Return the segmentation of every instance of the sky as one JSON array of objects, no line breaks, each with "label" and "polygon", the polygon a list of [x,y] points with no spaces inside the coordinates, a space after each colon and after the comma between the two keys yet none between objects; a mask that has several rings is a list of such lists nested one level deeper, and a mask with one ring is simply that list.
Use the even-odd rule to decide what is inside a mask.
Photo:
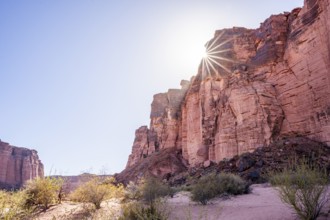
[{"label": "sky", "polygon": [[205,43],[212,38],[215,31],[223,28],[238,27],[256,28],[272,14],[278,14],[302,6],[303,0],[174,0],[48,0],[0,0],[0,7],[0,129],[0,139],[13,145],[35,149],[44,165],[46,175],[76,175],[86,172],[101,174],[113,174],[124,169],[133,143],[135,130],[142,125],[149,125],[150,105],[154,94],[164,92],[171,88],[179,88],[181,79],[190,79],[196,72],[203,54]]}]

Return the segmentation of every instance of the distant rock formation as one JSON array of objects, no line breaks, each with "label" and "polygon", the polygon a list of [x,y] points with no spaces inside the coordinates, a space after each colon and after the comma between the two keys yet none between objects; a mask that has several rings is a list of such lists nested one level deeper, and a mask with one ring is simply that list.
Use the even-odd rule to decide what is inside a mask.
[{"label": "distant rock formation", "polygon": [[84,173],[79,175],[73,176],[69,176],[55,175],[49,176],[52,178],[61,179],[63,182],[62,189],[63,193],[67,195],[75,190],[80,186],[84,184],[93,179],[97,178],[104,181],[114,176],[110,175],[97,175],[88,173]]},{"label": "distant rock formation", "polygon": [[44,177],[44,170],[43,165],[39,159],[38,154],[37,156],[37,151],[19,147],[12,146],[7,143],[0,141],[0,188],[5,189],[16,189],[20,187],[27,181],[36,177]]},{"label": "distant rock formation", "polygon": [[217,65],[206,74],[201,63],[198,74],[189,81],[185,81],[181,90],[170,90],[166,93],[155,95],[151,108],[151,115],[150,130],[145,126],[137,130],[132,152],[129,158],[126,169],[130,169],[143,161],[148,156],[163,149],[174,148],[182,152],[182,156],[188,163],[190,167],[216,162],[248,152],[252,152],[259,147],[268,146],[279,138],[291,136],[303,136],[330,145],[330,1],[316,0],[305,0],[304,8],[295,8],[291,13],[273,15],[261,24],[260,28],[256,29],[234,28],[215,31],[215,37],[208,42],[223,51],[215,55],[224,58],[218,61],[222,65]]}]

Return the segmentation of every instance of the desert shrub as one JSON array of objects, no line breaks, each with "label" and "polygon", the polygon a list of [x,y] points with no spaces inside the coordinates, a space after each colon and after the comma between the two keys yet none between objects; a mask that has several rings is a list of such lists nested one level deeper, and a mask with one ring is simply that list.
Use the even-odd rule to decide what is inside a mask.
[{"label": "desert shrub", "polygon": [[143,200],[150,204],[151,204],[158,198],[173,194],[172,193],[172,191],[170,187],[159,180],[155,178],[151,177],[150,177],[141,181],[140,185],[141,191],[141,196]]},{"label": "desert shrub", "polygon": [[125,193],[125,190],[123,185],[121,184],[116,184],[116,181],[114,177],[107,177],[101,181],[103,185],[106,185],[108,189],[108,193],[106,197],[106,199],[115,198],[123,198]]},{"label": "desert shrub", "polygon": [[0,191],[0,219],[8,219],[7,217],[7,213],[10,206],[9,207],[8,202],[10,195],[10,194],[4,191]]},{"label": "desert shrub", "polygon": [[133,202],[125,204],[122,207],[122,214],[119,220],[164,220],[168,219],[169,215],[169,211],[167,206],[165,202],[158,199],[155,199],[152,204],[148,205],[146,205],[140,202]]},{"label": "desert shrub", "polygon": [[226,193],[232,195],[236,195],[243,194],[248,192],[248,185],[242,178],[237,175],[231,174],[227,174],[223,173],[218,175],[218,179],[220,184],[219,188],[220,194],[222,194]]},{"label": "desert shrub", "polygon": [[0,191],[0,219],[9,220],[13,220],[30,219],[31,215],[33,214],[31,209],[26,209],[25,204],[27,197],[26,193],[24,191],[20,190],[21,191],[8,192],[4,191]]},{"label": "desert shrub", "polygon": [[179,187],[179,191],[186,191],[191,192],[193,188],[193,185],[184,185]]},{"label": "desert shrub", "polygon": [[176,186],[172,187],[169,187],[169,191],[168,194],[172,199],[174,196],[174,195],[183,190],[181,189],[183,188]]},{"label": "desert shrub", "polygon": [[284,169],[283,171],[278,173],[272,174],[270,178],[270,182],[274,185],[278,186],[278,188],[281,200],[290,206],[301,219],[306,220],[312,220],[316,219],[321,213],[321,211],[327,201],[325,193],[327,186],[328,182],[328,178],[325,172],[318,168],[308,164],[306,161],[301,161],[303,162],[297,163],[289,168]]},{"label": "desert shrub", "polygon": [[152,177],[147,177],[149,178],[142,179],[136,183],[134,182],[129,182],[125,189],[125,199],[128,200],[143,200],[149,203],[152,203],[155,199],[169,195],[169,196],[173,196],[175,194],[176,190],[170,187],[164,183],[157,179]]},{"label": "desert shrub", "polygon": [[168,214],[166,203],[160,198],[168,195],[172,196],[175,191],[171,189],[168,185],[157,179],[152,177],[148,177],[139,181],[138,183],[131,182],[127,185],[125,193],[125,198],[135,202],[130,202],[122,206],[122,212],[123,210],[122,216],[118,219],[125,220],[163,220],[168,219],[169,212]]},{"label": "desert shrub", "polygon": [[218,179],[216,174],[211,174],[204,176],[199,179],[196,184],[192,186],[191,190],[192,194],[192,199],[193,201],[197,201],[203,204],[204,205],[206,205],[209,200],[217,196],[218,194]]},{"label": "desert shrub", "polygon": [[243,194],[248,192],[248,185],[243,179],[236,175],[232,174],[227,174],[223,173],[219,174],[212,173],[202,177],[198,180],[196,184],[193,185],[191,190],[192,194],[192,200],[199,202],[205,206],[209,200],[218,196],[226,194],[230,194],[234,195]]},{"label": "desert shrub", "polygon": [[94,178],[79,187],[73,192],[70,194],[69,198],[74,201],[87,203],[91,203],[94,205],[96,209],[100,209],[102,201],[112,198],[118,198],[123,196],[124,190],[123,186],[121,185],[115,186],[112,181],[106,180],[106,181],[99,178]]},{"label": "desert shrub", "polygon": [[125,189],[125,200],[137,200],[141,198],[142,196],[141,187],[142,186],[132,181],[130,181],[127,185]]},{"label": "desert shrub", "polygon": [[48,209],[49,207],[57,202],[59,190],[61,186],[61,180],[53,178],[36,178],[36,179],[28,181],[23,190],[8,192],[4,191],[0,191],[0,219],[30,219],[34,212],[40,208],[44,210]]},{"label": "desert shrub", "polygon": [[58,198],[62,184],[62,179],[58,178],[47,177],[45,178],[37,178],[30,181],[25,185],[24,192],[26,194],[25,205],[26,208],[32,208],[30,207],[40,208],[44,210],[48,209],[50,206],[55,204],[58,202]]}]

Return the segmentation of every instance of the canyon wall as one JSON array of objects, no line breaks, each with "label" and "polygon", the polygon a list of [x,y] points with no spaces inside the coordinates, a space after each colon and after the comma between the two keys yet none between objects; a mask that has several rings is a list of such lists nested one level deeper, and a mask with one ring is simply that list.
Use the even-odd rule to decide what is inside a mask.
[{"label": "canyon wall", "polygon": [[236,28],[217,30],[214,37],[206,45],[210,50],[210,60],[211,64],[201,63],[197,75],[190,80],[182,82],[182,89],[170,90],[166,93],[155,95],[151,108],[151,119],[150,128],[143,126],[136,131],[136,136],[126,169],[131,167],[155,152],[163,149],[174,148],[182,152],[183,158],[188,161],[189,166],[196,166],[204,163],[215,162],[254,150],[259,147],[267,146],[280,137],[293,136],[302,136],[319,141],[330,144],[330,7],[329,1],[317,0],[305,0],[303,8],[298,8],[289,13],[273,15],[261,24],[260,28],[256,29]]},{"label": "canyon wall", "polygon": [[9,189],[16,189],[20,187],[27,181],[36,177],[43,177],[44,175],[43,165],[39,159],[37,153],[37,151],[19,147],[12,146],[7,143],[0,141],[0,188]]},{"label": "canyon wall", "polygon": [[135,164],[142,158],[144,158],[153,153],[162,149],[173,148],[181,149],[182,144],[181,131],[182,130],[181,107],[183,101],[190,84],[190,82],[182,79],[181,84],[182,89],[171,89],[166,93],[161,93],[154,95],[153,101],[151,105],[151,112],[150,116],[151,120],[149,130],[147,126],[143,126],[136,130],[135,134],[135,138],[132,149],[132,153],[129,157],[126,168]]}]

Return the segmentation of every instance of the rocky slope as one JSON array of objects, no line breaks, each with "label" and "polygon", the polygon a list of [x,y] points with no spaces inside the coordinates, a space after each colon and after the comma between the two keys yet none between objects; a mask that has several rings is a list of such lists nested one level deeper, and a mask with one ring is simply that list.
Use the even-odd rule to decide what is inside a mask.
[{"label": "rocky slope", "polygon": [[5,189],[15,189],[21,187],[23,183],[27,181],[36,177],[43,177],[44,174],[43,165],[39,159],[37,151],[19,147],[12,146],[7,143],[0,141],[0,188]]},{"label": "rocky slope", "polygon": [[[151,107],[150,128],[143,126],[137,130],[132,152],[127,163],[126,172],[141,163],[149,156],[164,149],[173,148],[181,152],[183,159],[187,161],[188,167],[194,167],[203,164],[217,163],[224,159],[233,157],[247,152],[251,152],[260,147],[266,147],[283,137],[302,136],[322,142],[330,145],[330,5],[329,1],[317,0],[306,0],[302,9],[298,8],[289,13],[273,15],[261,24],[260,28],[254,30],[242,28],[225,29],[216,31],[214,37],[206,44],[218,49],[212,51],[212,55],[220,57],[207,72],[205,65],[201,64],[196,76],[189,81],[182,81],[182,88],[155,95]],[[166,175],[163,171],[160,175]]]},{"label": "rocky slope", "polygon": [[190,168],[189,171],[172,177],[169,182],[174,185],[183,183],[192,184],[188,181],[193,181],[202,176],[208,173],[215,172],[225,172],[234,173],[239,175],[246,180],[253,183],[266,182],[270,173],[282,170],[287,167],[292,167],[297,163],[308,163],[325,170],[330,174],[330,148],[323,143],[315,141],[302,137],[291,137],[289,138],[283,138],[265,147],[258,148],[252,152],[249,152],[237,155],[230,159],[221,161],[218,163],[211,163],[207,166]]}]

